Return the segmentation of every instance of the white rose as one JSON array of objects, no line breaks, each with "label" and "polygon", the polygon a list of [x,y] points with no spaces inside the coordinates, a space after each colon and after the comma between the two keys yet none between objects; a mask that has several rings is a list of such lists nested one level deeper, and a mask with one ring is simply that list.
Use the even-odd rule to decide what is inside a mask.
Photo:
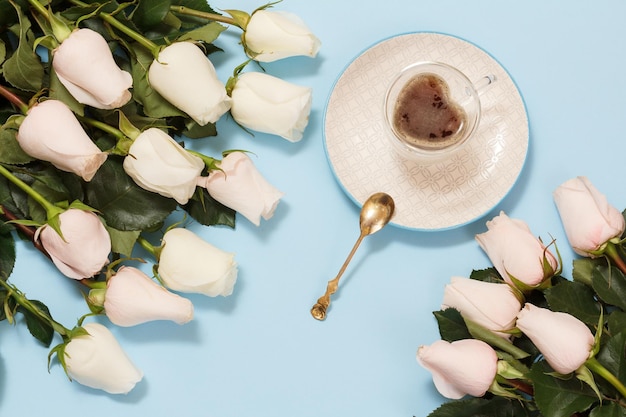
[{"label": "white rose", "polygon": [[100,389],[112,394],[125,394],[131,391],[144,375],[130,360],[110,331],[103,325],[96,323],[89,323],[82,326],[89,334],[73,337],[64,349],[64,358],[67,374],[71,379],[91,388]]},{"label": "white rose", "polygon": [[46,100],[34,106],[30,109],[20,125],[17,135],[17,139],[20,146],[26,153],[32,157],[49,162],[62,171],[71,172],[82,177],[86,181],[90,181],[98,169],[107,159],[107,153],[101,151],[90,139],[69,107],[59,100]]},{"label": "white rose", "polygon": [[50,225],[45,225],[35,231],[35,239],[39,240],[55,265],[65,276],[78,280],[91,277],[98,273],[109,261],[108,257],[111,250],[111,241],[109,235],[100,219],[92,212],[71,208],[59,215],[62,238]]},{"label": "white rose", "polygon": [[269,183],[260,173],[254,165],[251,159],[243,152],[233,152],[224,157],[219,166],[220,170],[214,170],[206,177],[201,178],[198,184],[206,188],[210,195],[217,201],[241,214],[258,227],[261,217],[267,220],[271,218],[283,194]]},{"label": "white rose", "polygon": [[191,301],[168,291],[140,270],[132,267],[121,267],[107,282],[104,304],[105,313],[112,323],[126,327],[157,320],[169,320],[179,324],[184,324],[192,320],[194,310]]},{"label": "white rose", "polygon": [[591,252],[597,251],[608,241],[614,238],[619,238],[625,229],[625,221],[621,212],[609,204],[605,195],[601,194],[586,177],[576,177],[562,184],[554,191],[553,196],[569,242],[575,252],[583,256],[592,256]]},{"label": "white rose", "polygon": [[432,373],[433,382],[440,393],[448,399],[459,399],[468,394],[477,397],[484,396],[496,377],[498,359],[495,350],[485,342],[474,339],[465,339],[451,342],[440,340],[429,346],[420,346],[417,353],[417,359],[420,364]]},{"label": "white rose", "polygon": [[126,173],[143,189],[157,193],[166,197],[174,198],[179,204],[186,204],[195,191],[197,181],[205,165],[203,161],[198,157],[189,153],[166,133],[156,128],[149,128],[141,133],[133,142],[123,163],[123,167]]},{"label": "white rose", "polygon": [[312,100],[312,92],[311,88],[299,86],[269,75],[257,72],[250,72],[239,75],[231,94],[232,100],[231,114],[237,123],[248,129],[280,136],[293,142],[300,140],[308,123]]},{"label": "white rose", "polygon": [[486,223],[488,231],[484,233],[476,235],[476,239],[504,280],[510,284],[514,284],[511,277],[530,287],[535,287],[553,275],[559,266],[556,258],[537,237],[532,234],[527,224],[520,220],[510,218],[502,211],[499,215]]},{"label": "white rose", "polygon": [[270,62],[293,56],[304,56],[315,57],[320,49],[321,43],[301,18],[292,13],[281,11],[258,10],[252,14],[243,34],[243,42],[250,57],[260,62]]},{"label": "white rose", "polygon": [[159,54],[158,58],[151,65],[148,72],[148,78],[151,86],[168,101],[187,114],[201,126],[215,122],[230,109],[230,98],[227,94],[224,84],[218,79],[214,66],[198,46],[190,42],[176,42],[163,49]]},{"label": "white rose", "polygon": [[510,285],[503,283],[493,283],[458,277],[452,277],[450,284],[445,286],[442,308],[455,308],[466,318],[490,330],[507,339],[510,335],[500,332],[514,329],[516,318],[522,306],[521,302],[514,293]]},{"label": "white rose", "polygon": [[527,302],[518,315],[517,326],[535,345],[543,355],[550,366],[556,371],[562,374],[567,374],[576,370],[585,363],[589,357],[594,344],[594,336],[585,324],[570,314],[552,311],[548,309],[538,307]]},{"label": "white rose", "polygon": [[120,107],[127,103],[131,97],[129,89],[132,85],[132,78],[129,73],[120,69],[115,62],[111,51],[105,39],[98,33],[89,29],[77,29],[70,34],[53,53],[52,65],[60,81],[78,102],[100,109],[111,109]]},{"label": "white rose", "polygon": [[188,229],[180,228],[174,228],[166,232],[163,238],[163,244],[158,263],[158,274],[165,285],[172,290],[184,292],[198,293],[213,297],[218,295],[227,296],[232,293],[237,277],[237,264],[234,259],[234,254],[223,251],[200,238]]}]

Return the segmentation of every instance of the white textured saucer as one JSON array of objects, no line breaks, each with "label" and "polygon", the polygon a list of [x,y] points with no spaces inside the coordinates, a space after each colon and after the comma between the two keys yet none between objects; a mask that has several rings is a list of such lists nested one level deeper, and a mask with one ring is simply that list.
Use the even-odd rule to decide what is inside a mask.
[{"label": "white textured saucer", "polygon": [[[383,191],[391,195],[396,203],[396,212],[391,224],[414,230],[438,230],[454,228],[471,222],[496,206],[514,185],[522,169],[527,154],[529,138],[528,120],[524,104],[518,89],[504,68],[485,51],[466,41],[452,36],[436,33],[412,33],[397,36],[383,41],[369,48],[348,65],[337,81],[327,103],[324,126],[325,141],[327,156],[339,183],[350,197],[360,206],[372,193]],[[406,66],[417,61],[441,61],[455,66],[475,81],[488,74],[494,74],[498,80],[481,95],[482,117],[473,142],[447,161],[425,165],[401,160],[389,147],[384,138],[383,102],[387,86],[396,73]]]}]

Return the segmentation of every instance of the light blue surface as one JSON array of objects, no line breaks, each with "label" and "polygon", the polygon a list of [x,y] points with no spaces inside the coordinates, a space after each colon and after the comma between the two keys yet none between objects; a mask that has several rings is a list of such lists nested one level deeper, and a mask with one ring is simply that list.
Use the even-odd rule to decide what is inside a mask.
[{"label": "light blue surface", "polygon": [[[128,396],[112,396],[69,382],[58,365],[46,372],[47,349],[39,346],[23,327],[0,324],[0,416],[62,415],[69,417],[89,415],[240,417],[377,416],[396,417],[425,416],[444,400],[433,388],[430,375],[415,362],[416,347],[439,339],[432,311],[439,309],[443,287],[453,275],[467,276],[472,269],[490,266],[472,236],[485,230],[484,222],[501,210],[526,221],[537,236],[557,238],[568,276],[572,257],[550,195],[555,187],[572,176],[585,175],[620,209],[626,208],[626,194],[622,179],[626,141],[622,128],[626,113],[626,24],[626,1],[558,1],[532,0],[522,2],[445,0],[439,1],[400,0],[355,2],[286,0],[275,8],[292,11],[302,16],[324,43],[318,59],[299,58],[263,65],[267,72],[295,83],[314,87],[314,100],[310,123],[302,141],[296,144],[260,133],[250,137],[225,118],[218,123],[219,136],[195,142],[194,148],[215,155],[227,148],[244,148],[256,153],[255,164],[273,184],[286,193],[273,218],[257,228],[241,217],[236,229],[191,227],[207,240],[224,249],[236,252],[240,268],[239,280],[232,297],[213,299],[195,295],[196,319],[185,327],[167,323],[149,324],[131,328],[111,328],[129,355],[145,373],[145,378]],[[364,241],[342,280],[326,322],[317,322],[308,311],[339,269],[358,235],[358,209],[339,187],[326,160],[322,138],[324,107],[334,82],[350,60],[367,47],[389,36],[414,31],[435,31],[455,35],[472,42],[489,52],[511,73],[526,102],[530,125],[530,151],[519,181],[499,206],[476,222],[455,230],[432,233],[389,227]],[[46,302],[57,320],[70,327],[86,311],[77,285],[56,272],[42,255],[21,243],[12,281],[31,297]],[[245,58],[237,46],[239,31],[230,28],[217,42],[228,52],[213,57],[224,79]],[[219,1],[212,3],[215,8],[251,10],[262,4],[251,1]]]}]

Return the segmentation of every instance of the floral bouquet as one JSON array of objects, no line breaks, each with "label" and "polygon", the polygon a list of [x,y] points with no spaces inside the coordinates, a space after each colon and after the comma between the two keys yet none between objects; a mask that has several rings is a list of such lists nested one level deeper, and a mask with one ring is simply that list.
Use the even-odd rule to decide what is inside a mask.
[{"label": "floral bouquet", "polygon": [[[0,319],[13,323],[19,312],[31,333],[47,347],[60,338],[48,357],[60,363],[70,378],[84,385],[112,393],[128,393],[143,377],[102,322],[85,322],[90,316],[103,315],[114,325],[133,326],[153,320],[169,320],[183,325],[193,319],[193,304],[179,293],[197,293],[212,297],[232,294],[239,269],[233,253],[222,250],[185,228],[184,220],[207,226],[234,227],[237,212],[255,225],[271,218],[283,194],[265,179],[245,150],[225,150],[215,157],[185,148],[186,142],[217,136],[216,122],[227,114],[248,133],[263,132],[294,142],[301,139],[309,119],[312,90],[266,74],[261,63],[297,56],[316,57],[321,43],[296,14],[272,10],[275,3],[263,5],[250,13],[232,9],[218,14],[203,0],[141,0],[130,2],[79,0],[0,0],[0,304]],[[64,275],[82,284],[89,312],[68,328],[54,319],[43,301],[29,300],[9,279],[16,259],[15,238],[28,239]],[[227,27],[239,31],[242,60],[228,80],[220,80],[209,55],[224,52],[216,42]],[[135,258],[135,248],[142,248],[150,259]],[[153,261],[151,277],[139,266]]]},{"label": "floral bouquet", "polygon": [[443,396],[457,401],[447,402],[431,413],[430,417],[496,416],[571,417],[575,416],[610,417],[626,416],[626,273],[625,224],[624,215],[608,203],[606,198],[584,177],[577,177],[562,184],[554,191],[554,198],[569,242],[575,252],[582,256],[573,262],[572,281],[561,276],[561,260],[555,241],[545,243],[534,236],[523,221],[510,218],[502,213],[487,223],[487,232],[477,235],[476,239],[493,264],[493,268],[473,272],[469,278],[455,276],[445,288],[441,310],[434,313],[442,340],[418,348],[417,361],[432,373],[434,384]]}]

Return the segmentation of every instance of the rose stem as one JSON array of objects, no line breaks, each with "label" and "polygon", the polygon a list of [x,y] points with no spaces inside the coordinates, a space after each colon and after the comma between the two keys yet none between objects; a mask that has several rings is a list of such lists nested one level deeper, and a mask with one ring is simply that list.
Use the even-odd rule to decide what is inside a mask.
[{"label": "rose stem", "polygon": [[69,335],[69,330],[59,323],[57,322],[50,316],[44,312],[29,300],[25,296],[18,288],[0,279],[0,285],[7,290],[8,296],[13,297],[18,304],[37,316],[42,321],[48,324],[65,339]]},{"label": "rose stem", "polygon": [[622,273],[626,274],[626,264],[622,258],[620,257],[615,245],[613,243],[609,242],[606,247],[605,252],[610,260],[612,260],[617,267],[619,268]]},{"label": "rose stem", "polygon": [[[116,19],[113,15],[99,11],[98,15],[101,19],[139,43],[142,46],[151,52],[154,57],[158,58],[159,46],[139,33],[131,29]],[[70,0],[71,3],[78,6],[85,7],[89,5],[79,0]]]},{"label": "rose stem", "polygon": [[207,20],[216,21],[239,27],[235,19],[225,16],[214,13],[205,12],[193,9],[183,6],[176,6],[172,5],[174,6],[170,6],[170,10],[177,13],[189,16],[201,18]]},{"label": "rose stem", "polygon": [[29,108],[27,104],[23,102],[20,98],[4,86],[0,85],[0,95],[4,97],[24,115],[26,115]]},{"label": "rose stem", "polygon": [[588,368],[604,379],[620,392],[620,394],[626,398],[626,386],[616,377],[610,372],[595,358],[590,358],[584,363]]}]

